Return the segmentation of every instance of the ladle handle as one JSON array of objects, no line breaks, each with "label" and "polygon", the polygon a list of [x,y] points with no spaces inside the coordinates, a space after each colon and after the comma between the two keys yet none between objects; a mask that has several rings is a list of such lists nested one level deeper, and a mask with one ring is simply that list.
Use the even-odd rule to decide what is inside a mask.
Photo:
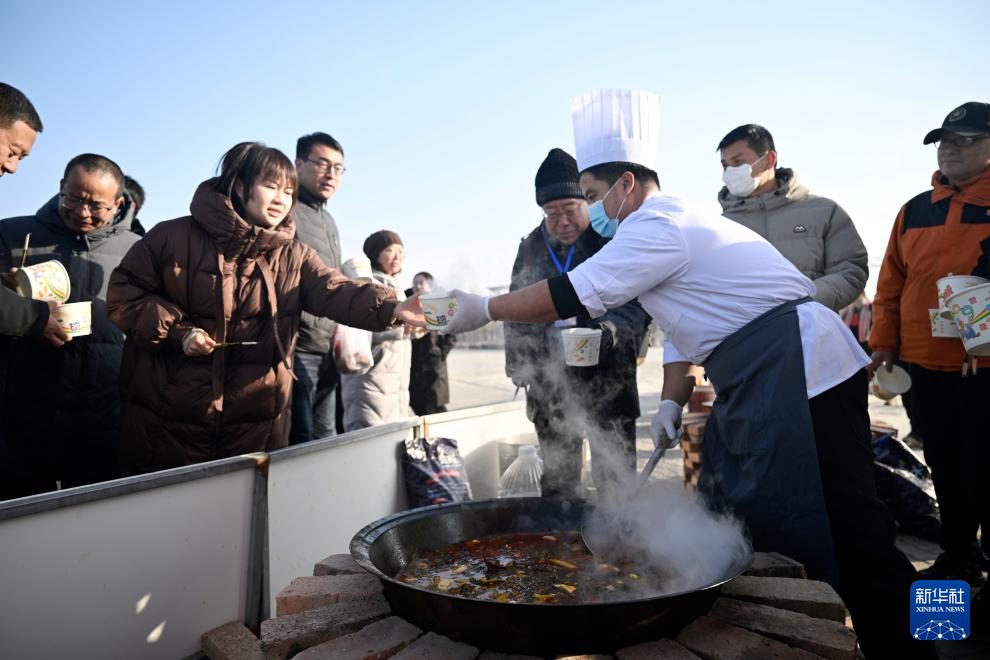
[{"label": "ladle handle", "polygon": [[[639,481],[636,488],[636,495],[646,483],[657,465],[664,455],[670,445],[661,442],[654,450],[647,462],[642,472],[639,477]],[[669,443],[676,442],[676,438]]]}]

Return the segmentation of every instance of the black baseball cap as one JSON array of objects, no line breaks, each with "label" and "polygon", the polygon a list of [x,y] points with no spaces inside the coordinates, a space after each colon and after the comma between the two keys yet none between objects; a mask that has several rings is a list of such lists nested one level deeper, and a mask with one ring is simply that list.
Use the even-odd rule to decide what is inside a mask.
[{"label": "black baseball cap", "polygon": [[943,133],[947,132],[964,136],[980,136],[990,134],[990,104],[978,102],[968,102],[955,109],[947,115],[941,127],[930,131],[924,138],[924,144],[929,144],[939,140]]}]

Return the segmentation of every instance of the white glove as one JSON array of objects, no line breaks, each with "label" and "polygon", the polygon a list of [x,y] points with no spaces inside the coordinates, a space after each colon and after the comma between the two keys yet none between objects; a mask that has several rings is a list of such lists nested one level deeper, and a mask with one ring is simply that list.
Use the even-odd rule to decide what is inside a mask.
[{"label": "white glove", "polygon": [[682,406],[673,400],[661,400],[658,410],[651,423],[651,431],[654,447],[658,447],[661,442],[665,442],[667,447],[671,446],[679,439],[682,413]]},{"label": "white glove", "polygon": [[437,331],[441,334],[457,334],[472,331],[480,328],[493,320],[488,309],[490,297],[468,293],[455,288],[448,295],[457,299],[457,307],[447,324]]}]

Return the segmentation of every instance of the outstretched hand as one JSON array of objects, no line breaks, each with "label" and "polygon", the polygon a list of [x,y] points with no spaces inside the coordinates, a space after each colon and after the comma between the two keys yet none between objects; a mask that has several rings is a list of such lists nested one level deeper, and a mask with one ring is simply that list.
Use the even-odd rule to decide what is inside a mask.
[{"label": "outstretched hand", "polygon": [[458,334],[475,330],[480,328],[493,321],[488,308],[490,297],[469,293],[455,288],[449,295],[457,300],[457,307],[455,312],[449,319],[446,325],[438,330],[440,334]]},{"label": "outstretched hand", "polygon": [[894,356],[892,352],[886,351],[875,351],[871,356],[871,363],[866,367],[869,376],[871,379],[879,366],[884,365],[889,373],[892,371],[894,364]]},{"label": "outstretched hand", "polygon": [[40,335],[45,340],[56,347],[60,347],[71,339],[60,325],[54,315],[54,311],[58,308],[58,304],[52,301],[47,301],[49,309],[49,316],[45,326]]},{"label": "outstretched hand", "polygon": [[419,294],[417,293],[398,303],[393,312],[393,318],[402,321],[405,326],[407,335],[411,333],[417,328],[426,328],[426,324],[419,298]]}]

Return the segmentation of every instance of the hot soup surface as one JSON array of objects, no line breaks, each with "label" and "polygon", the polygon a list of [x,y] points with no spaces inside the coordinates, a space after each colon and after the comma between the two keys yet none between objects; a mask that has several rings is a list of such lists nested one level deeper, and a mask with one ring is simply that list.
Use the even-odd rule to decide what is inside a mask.
[{"label": "hot soup surface", "polygon": [[543,533],[514,533],[469,540],[425,552],[417,556],[395,577],[404,583],[457,596],[510,603],[575,604],[646,598],[659,594],[663,577],[658,571],[636,566],[632,561],[612,559],[612,563],[596,562],[594,557],[584,546],[577,532],[548,531]]}]

